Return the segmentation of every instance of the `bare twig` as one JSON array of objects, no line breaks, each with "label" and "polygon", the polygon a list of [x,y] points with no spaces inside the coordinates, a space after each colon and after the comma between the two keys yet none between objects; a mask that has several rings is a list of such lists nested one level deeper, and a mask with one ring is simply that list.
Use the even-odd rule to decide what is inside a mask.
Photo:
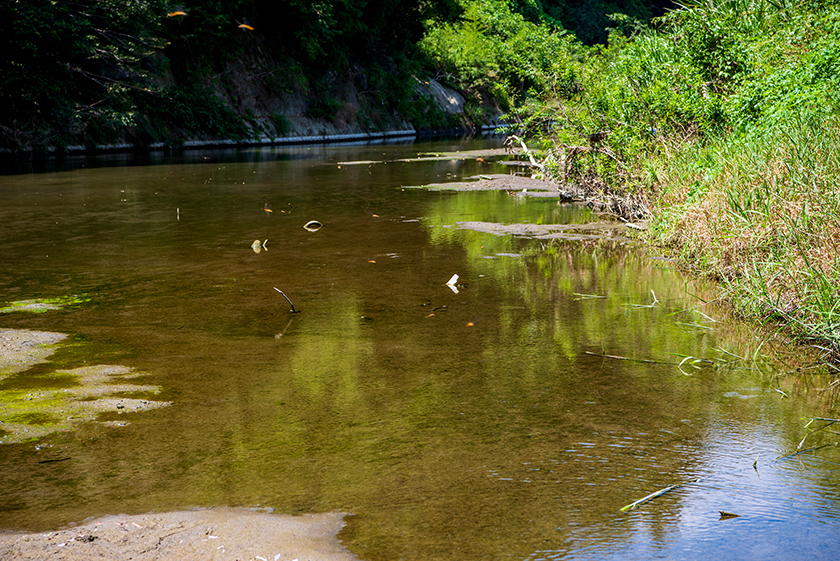
[{"label": "bare twig", "polygon": [[287,300],[291,307],[291,313],[299,313],[300,311],[295,309],[294,305],[290,299],[286,296],[284,292],[279,289],[275,287],[273,288],[278,292]]}]

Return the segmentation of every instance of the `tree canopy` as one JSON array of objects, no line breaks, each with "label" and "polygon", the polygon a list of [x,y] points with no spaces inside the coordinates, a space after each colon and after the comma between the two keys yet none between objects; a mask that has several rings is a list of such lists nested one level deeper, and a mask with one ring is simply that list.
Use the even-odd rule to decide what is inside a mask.
[{"label": "tree canopy", "polygon": [[585,44],[605,39],[608,12],[618,10],[645,23],[658,10],[662,0],[542,0],[245,0],[35,0],[1,0],[0,5],[0,31],[6,55],[0,62],[0,148],[15,149],[22,146],[52,146],[83,142],[106,142],[133,135],[135,141],[160,139],[170,125],[177,124],[188,134],[203,133],[236,137],[248,134],[248,126],[201,86],[227,61],[236,59],[249,50],[310,76],[356,64],[382,75],[372,64],[391,61],[384,73],[392,75],[382,92],[398,90],[398,94],[382,93],[381,103],[400,111],[412,74],[449,74],[450,83],[471,92],[489,88],[503,100],[532,90],[568,89],[574,80],[566,63],[577,33]]}]

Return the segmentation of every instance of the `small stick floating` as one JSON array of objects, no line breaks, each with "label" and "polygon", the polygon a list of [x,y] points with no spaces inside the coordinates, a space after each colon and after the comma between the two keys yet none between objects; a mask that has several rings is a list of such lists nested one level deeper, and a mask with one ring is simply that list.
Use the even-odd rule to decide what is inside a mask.
[{"label": "small stick floating", "polygon": [[287,300],[291,307],[291,313],[299,313],[300,311],[295,309],[294,305],[290,299],[286,296],[284,292],[275,287],[273,288],[278,292]]},{"label": "small stick floating", "polygon": [[677,484],[666,487],[648,495],[647,496],[621,508],[620,511],[625,512],[636,509],[639,506],[665,494],[673,490],[701,481],[702,477],[688,482]]}]

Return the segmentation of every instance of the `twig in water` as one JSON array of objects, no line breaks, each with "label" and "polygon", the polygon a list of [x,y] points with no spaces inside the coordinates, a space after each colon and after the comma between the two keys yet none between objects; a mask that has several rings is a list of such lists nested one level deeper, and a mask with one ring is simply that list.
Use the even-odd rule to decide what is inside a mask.
[{"label": "twig in water", "polygon": [[741,360],[746,360],[742,357],[729,351],[719,346],[713,349],[713,350],[727,354]]},{"label": "twig in water", "polygon": [[299,313],[300,311],[295,309],[294,305],[290,299],[286,296],[284,292],[279,289],[275,287],[273,288],[278,292],[287,300],[291,307],[291,313]]},{"label": "twig in water", "polygon": [[584,351],[584,354],[600,357],[613,359],[618,360],[624,360],[628,361],[645,363],[654,364],[675,364],[670,362],[647,359],[640,359],[621,356],[615,355],[603,354],[599,354],[588,351]]},{"label": "twig in water", "polygon": [[801,450],[775,459],[774,462],[776,462],[798,456],[803,454],[821,449],[830,446],[835,446],[839,443],[830,443],[816,446],[806,449]]},{"label": "twig in water", "polygon": [[294,318],[290,318],[290,319],[285,328],[280,332],[275,335],[275,339],[279,339],[284,336],[294,320]]},{"label": "twig in water", "polygon": [[653,290],[650,291],[653,297],[653,299],[652,303],[647,305],[635,304],[630,304],[628,305],[629,307],[641,309],[642,308],[654,308],[659,302]]},{"label": "twig in water", "polygon": [[645,497],[634,502],[620,509],[621,512],[626,512],[632,510],[645,503],[678,488],[694,483],[701,482],[700,478],[688,482],[672,485],[650,494]]},{"label": "twig in water", "polygon": [[[805,426],[806,434],[797,446],[797,450],[801,449],[807,437],[815,433],[825,429],[835,424],[840,422],[840,419],[817,417],[809,418],[808,422]],[[816,421],[825,422],[826,424],[815,430],[809,432],[809,426]]]},{"label": "twig in water", "polygon": [[606,296],[605,296],[590,294],[574,293],[572,294],[578,298],[573,299],[575,300],[579,300],[600,299],[606,299]]},{"label": "twig in water", "polygon": [[694,368],[699,370],[701,368],[696,364],[702,361],[702,359],[698,359],[692,356],[687,356],[679,363],[678,368],[683,374],[683,375],[690,376],[690,375],[682,369],[683,364],[690,360],[691,361],[690,365]]}]

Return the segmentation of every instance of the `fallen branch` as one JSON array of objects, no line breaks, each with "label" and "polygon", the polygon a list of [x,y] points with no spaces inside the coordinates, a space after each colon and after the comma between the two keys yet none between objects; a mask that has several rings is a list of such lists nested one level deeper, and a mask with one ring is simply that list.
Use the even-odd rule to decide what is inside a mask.
[{"label": "fallen branch", "polygon": [[519,136],[511,135],[505,140],[504,144],[507,151],[514,151],[512,146],[514,142],[518,142],[520,145],[524,153],[528,158],[532,166],[542,170],[544,169],[544,164],[539,163],[536,161],[524,142]]},{"label": "fallen branch", "polygon": [[588,351],[584,351],[584,354],[600,357],[613,359],[618,360],[624,360],[629,361],[646,363],[653,364],[676,364],[670,362],[664,361],[660,361],[648,359],[639,359],[615,355],[601,354],[595,353]]},{"label": "fallen branch", "polygon": [[778,458],[775,460],[776,462],[798,456],[806,453],[811,452],[830,446],[835,446],[839,443],[834,443],[824,444],[795,452]]},{"label": "fallen branch", "polygon": [[[805,426],[806,434],[797,446],[797,450],[801,448],[808,436],[825,429],[837,423],[840,423],[840,419],[817,417],[813,417],[815,418],[810,418],[808,422]],[[825,422],[826,424],[815,430],[809,432],[809,426],[816,421]]]}]

